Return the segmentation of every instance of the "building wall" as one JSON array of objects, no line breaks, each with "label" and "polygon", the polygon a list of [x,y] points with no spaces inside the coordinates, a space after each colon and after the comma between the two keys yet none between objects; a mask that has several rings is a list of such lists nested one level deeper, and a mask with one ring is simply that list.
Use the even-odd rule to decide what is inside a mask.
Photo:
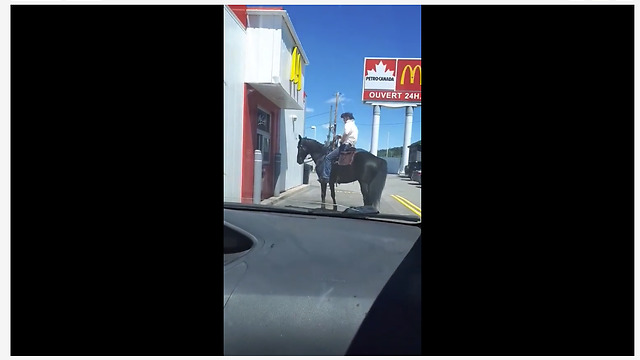
[{"label": "building wall", "polygon": [[274,172],[275,153],[280,151],[279,146],[279,135],[280,109],[274,104],[249,85],[245,83],[246,100],[244,104],[244,121],[243,143],[242,152],[243,156],[242,161],[242,196],[245,202],[250,202],[253,198],[254,164],[254,152],[257,148],[257,114],[259,109],[268,113],[271,115],[270,131],[271,139],[271,151],[268,157],[263,157],[262,176],[262,189],[261,200],[268,198],[274,195],[275,185]]},{"label": "building wall", "polygon": [[301,90],[297,90],[297,84],[290,81],[291,76],[292,56],[293,49],[296,45],[293,36],[287,26],[283,24],[281,35],[280,51],[281,63],[281,68],[280,70],[282,74],[288,74],[288,76],[284,76],[280,79],[282,87],[288,90],[289,94],[302,106],[304,107],[304,100],[303,96],[304,92],[305,62],[301,60],[302,67]]},{"label": "building wall", "polygon": [[[281,25],[282,20],[280,16],[265,15],[248,15],[247,40],[246,75],[245,81],[259,83],[279,83],[281,78],[280,67],[280,52],[273,49],[279,49],[282,30]],[[287,71],[286,76],[290,75]]]},{"label": "building wall", "polygon": [[290,30],[279,13],[278,14],[248,15],[247,30],[247,68],[245,81],[251,83],[279,83],[302,108],[304,101],[304,76],[306,65],[305,60],[301,61],[302,84],[301,90],[297,90],[297,86],[290,81],[293,49],[296,45]]},{"label": "building wall", "polygon": [[[280,125],[280,151],[282,159],[281,164],[281,170],[280,175],[277,181],[276,187],[279,192],[283,192],[294,187],[302,184],[303,180],[303,165],[297,164],[297,153],[298,135],[305,137],[305,129],[304,110],[282,110]],[[294,122],[292,116],[297,118]]]},{"label": "building wall", "polygon": [[[290,76],[292,62],[292,58],[291,54],[295,45],[293,37],[287,26],[283,22],[282,27],[280,47],[281,69],[281,73],[289,75],[281,78],[281,85],[288,90],[291,95],[297,102],[303,106],[303,110],[283,109],[281,118],[280,145],[282,160],[281,174],[277,182],[276,187],[279,192],[282,192],[302,184],[303,180],[303,165],[297,164],[297,151],[298,135],[305,136],[305,131],[310,131],[309,129],[305,130],[304,89],[304,62],[302,62],[302,86],[300,91],[297,90],[297,85],[290,81]],[[296,120],[291,119],[295,116]]]},{"label": "building wall", "polygon": [[228,8],[232,11],[233,11],[236,16],[245,29],[246,29],[247,25],[247,6],[245,5],[227,5]]},{"label": "building wall", "polygon": [[243,59],[245,55],[245,47],[246,33],[243,26],[231,11],[225,6],[224,17],[224,53],[227,60],[224,64],[224,109],[223,134],[212,134],[217,138],[222,137],[223,144],[224,194],[224,201],[241,202],[241,184],[238,180],[242,178],[242,150],[243,128],[244,78],[244,64],[240,61],[228,61],[232,59]]},{"label": "building wall", "polygon": [[[254,152],[258,147],[257,141],[258,133],[257,127],[258,109],[269,113],[271,117],[271,151],[267,158],[263,158],[261,199],[266,199],[303,183],[303,166],[296,163],[298,135],[304,135],[304,110],[292,110],[282,109],[283,104],[276,105],[261,93],[265,88],[254,87],[250,84],[276,84],[291,95],[300,106],[304,108],[304,73],[306,58],[302,58],[302,85],[300,91],[290,80],[292,60],[291,54],[296,44],[288,23],[283,17],[283,12],[262,12],[258,15],[247,14],[247,6],[225,6],[224,22],[225,32],[224,54],[226,61],[224,71],[224,171],[224,183],[225,201],[231,201],[249,203],[253,202],[254,162]],[[280,175],[275,168],[275,153],[281,153]],[[296,121],[292,121],[292,115],[296,116]]]},{"label": "building wall", "polygon": [[387,173],[390,174],[398,174],[400,170],[401,166],[401,158],[397,157],[395,158],[389,157],[385,157],[381,156],[381,158],[387,161]]}]

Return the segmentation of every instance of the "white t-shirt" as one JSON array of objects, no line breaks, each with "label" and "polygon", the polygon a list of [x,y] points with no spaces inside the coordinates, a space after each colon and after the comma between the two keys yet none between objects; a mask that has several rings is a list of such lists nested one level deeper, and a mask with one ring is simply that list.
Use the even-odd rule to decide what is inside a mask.
[{"label": "white t-shirt", "polygon": [[353,119],[350,119],[345,122],[344,127],[344,133],[342,138],[344,139],[343,143],[350,143],[354,148],[357,141],[358,134],[358,130]]}]

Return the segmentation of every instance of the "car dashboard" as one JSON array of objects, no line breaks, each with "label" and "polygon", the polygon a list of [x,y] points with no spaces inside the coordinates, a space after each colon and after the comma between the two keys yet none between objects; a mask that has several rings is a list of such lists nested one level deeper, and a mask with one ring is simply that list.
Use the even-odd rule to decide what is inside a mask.
[{"label": "car dashboard", "polygon": [[[372,308],[381,297],[394,274],[403,288],[386,297],[388,309],[382,309],[380,313],[406,312],[402,316],[419,317],[421,292],[419,254],[413,264],[401,267],[408,259],[408,255],[420,241],[421,226],[353,218],[329,217],[318,215],[234,209],[224,209],[224,355],[343,355],[356,354],[356,347],[365,354],[378,354],[392,349],[394,344],[375,350],[382,345],[377,341],[357,336],[370,331],[362,327],[373,318]],[[382,322],[372,325],[374,337],[385,331]],[[403,352],[410,355],[417,351],[414,344],[411,350],[398,349],[393,353]],[[403,274],[398,274],[399,268],[406,268]]]}]

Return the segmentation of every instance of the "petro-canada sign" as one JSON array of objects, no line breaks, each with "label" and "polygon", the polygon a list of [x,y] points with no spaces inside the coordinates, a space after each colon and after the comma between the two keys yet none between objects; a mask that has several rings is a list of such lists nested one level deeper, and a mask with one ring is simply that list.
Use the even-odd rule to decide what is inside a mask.
[{"label": "petro-canada sign", "polygon": [[388,102],[421,104],[421,92],[422,78],[421,59],[417,58],[365,58],[364,64],[363,85],[363,91],[362,98],[363,102],[377,103]]}]

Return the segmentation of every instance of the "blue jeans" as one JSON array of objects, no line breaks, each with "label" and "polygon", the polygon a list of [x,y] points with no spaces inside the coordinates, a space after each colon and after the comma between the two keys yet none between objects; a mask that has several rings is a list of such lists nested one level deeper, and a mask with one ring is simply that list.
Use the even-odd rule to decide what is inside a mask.
[{"label": "blue jeans", "polygon": [[340,152],[345,150],[352,146],[350,145],[352,144],[341,144],[339,147],[330,152],[330,153],[326,155],[323,168],[322,178],[328,180],[330,176],[332,163],[338,159],[339,155]]}]

